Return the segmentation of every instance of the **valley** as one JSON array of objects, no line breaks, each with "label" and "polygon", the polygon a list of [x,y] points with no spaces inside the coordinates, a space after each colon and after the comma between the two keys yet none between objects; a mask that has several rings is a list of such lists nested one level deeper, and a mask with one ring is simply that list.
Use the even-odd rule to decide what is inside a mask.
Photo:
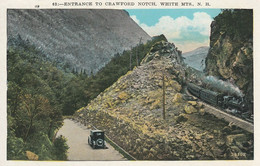
[{"label": "valley", "polygon": [[[230,110],[250,117],[254,115],[253,86],[253,48],[251,26],[245,27],[247,31],[236,26],[242,24],[251,25],[252,10],[223,10],[213,21],[211,25],[210,47],[201,47],[189,53],[182,53],[174,43],[168,41],[166,36],[162,35],[150,37],[137,23],[132,20],[127,12],[123,10],[23,10],[8,9],[7,90],[7,160],[126,160],[118,151],[109,146],[108,150],[93,150],[87,143],[90,126],[94,126],[98,129],[103,130],[109,138],[137,160],[254,160],[254,122],[248,127],[229,120],[230,116],[224,114],[218,115],[215,103],[225,106],[224,100]],[[211,94],[208,98],[213,100],[206,104],[186,93],[186,88],[189,82],[206,89],[199,92],[207,92],[204,97]],[[236,25],[229,24],[231,19],[245,16],[251,19],[236,19]],[[244,109],[237,108],[242,102],[246,103]],[[55,20],[49,15],[56,15]],[[73,121],[66,118],[68,115]]]}]

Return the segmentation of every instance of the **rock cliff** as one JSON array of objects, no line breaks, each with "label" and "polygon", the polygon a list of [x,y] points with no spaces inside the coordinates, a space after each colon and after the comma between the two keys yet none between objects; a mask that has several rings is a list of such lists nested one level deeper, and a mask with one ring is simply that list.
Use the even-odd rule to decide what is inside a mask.
[{"label": "rock cliff", "polygon": [[[86,107],[80,109],[75,113],[74,118],[84,123],[91,123],[99,129],[104,130],[109,137],[135,157],[140,160],[183,160],[206,159],[252,159],[252,150],[253,144],[252,139],[252,135],[243,131],[216,118],[205,113],[203,106],[195,101],[188,101],[184,94],[182,85],[185,78],[185,70],[180,52],[175,48],[174,44],[166,42],[158,42],[153,46],[140,65],[132,71],[130,71],[88,104]],[[166,120],[163,119],[163,87],[165,84],[165,108]],[[237,154],[243,154],[239,157]]]},{"label": "rock cliff", "polygon": [[242,90],[244,94],[249,101],[253,101],[253,33],[253,14],[252,10],[242,10],[223,10],[222,13],[215,18],[211,25],[210,47],[208,55],[206,59],[206,70],[208,75],[212,75],[228,81],[238,86],[240,90]]},{"label": "rock cliff", "polygon": [[141,37],[143,43],[152,38],[145,32],[131,19],[126,11],[120,10],[71,10],[65,9],[61,10],[51,9],[34,10],[30,9],[8,9],[7,14],[7,25],[9,44],[11,44],[10,40],[13,38],[17,38],[18,34],[23,40],[26,40],[35,45],[38,49],[43,51],[49,58],[79,72],[83,70],[90,75],[91,72],[95,73],[109,61],[116,53],[120,53],[138,44]]}]

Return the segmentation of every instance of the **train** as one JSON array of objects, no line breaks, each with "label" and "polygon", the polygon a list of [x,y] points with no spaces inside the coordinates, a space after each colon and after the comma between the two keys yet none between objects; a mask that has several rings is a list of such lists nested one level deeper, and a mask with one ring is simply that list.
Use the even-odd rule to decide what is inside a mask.
[{"label": "train", "polygon": [[249,109],[243,97],[241,97],[226,95],[225,94],[213,91],[203,88],[192,83],[188,83],[187,86],[187,90],[194,96],[195,96],[205,102],[216,107],[219,107],[225,110],[230,113],[247,120],[250,121],[251,121],[252,117],[251,118],[252,114],[250,114]]}]

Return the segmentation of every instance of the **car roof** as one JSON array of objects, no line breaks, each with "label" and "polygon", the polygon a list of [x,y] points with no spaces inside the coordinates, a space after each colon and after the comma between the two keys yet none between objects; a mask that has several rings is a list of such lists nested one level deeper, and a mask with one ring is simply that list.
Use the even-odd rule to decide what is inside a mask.
[{"label": "car roof", "polygon": [[104,132],[101,130],[91,130],[91,132]]}]

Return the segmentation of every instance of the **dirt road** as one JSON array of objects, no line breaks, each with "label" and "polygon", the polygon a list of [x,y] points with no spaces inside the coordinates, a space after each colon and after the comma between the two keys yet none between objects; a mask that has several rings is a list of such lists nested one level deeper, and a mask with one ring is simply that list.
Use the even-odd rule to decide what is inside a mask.
[{"label": "dirt road", "polygon": [[94,161],[99,160],[112,160],[116,161],[121,160],[126,160],[119,152],[114,149],[111,145],[107,144],[108,148],[109,149],[92,149],[88,144],[88,138],[90,131],[89,129],[88,129],[84,126],[74,122],[74,121],[65,118],[63,127],[58,131],[57,136],[62,135],[66,137],[68,146],[70,147],[68,151],[68,160],[90,160]]}]

